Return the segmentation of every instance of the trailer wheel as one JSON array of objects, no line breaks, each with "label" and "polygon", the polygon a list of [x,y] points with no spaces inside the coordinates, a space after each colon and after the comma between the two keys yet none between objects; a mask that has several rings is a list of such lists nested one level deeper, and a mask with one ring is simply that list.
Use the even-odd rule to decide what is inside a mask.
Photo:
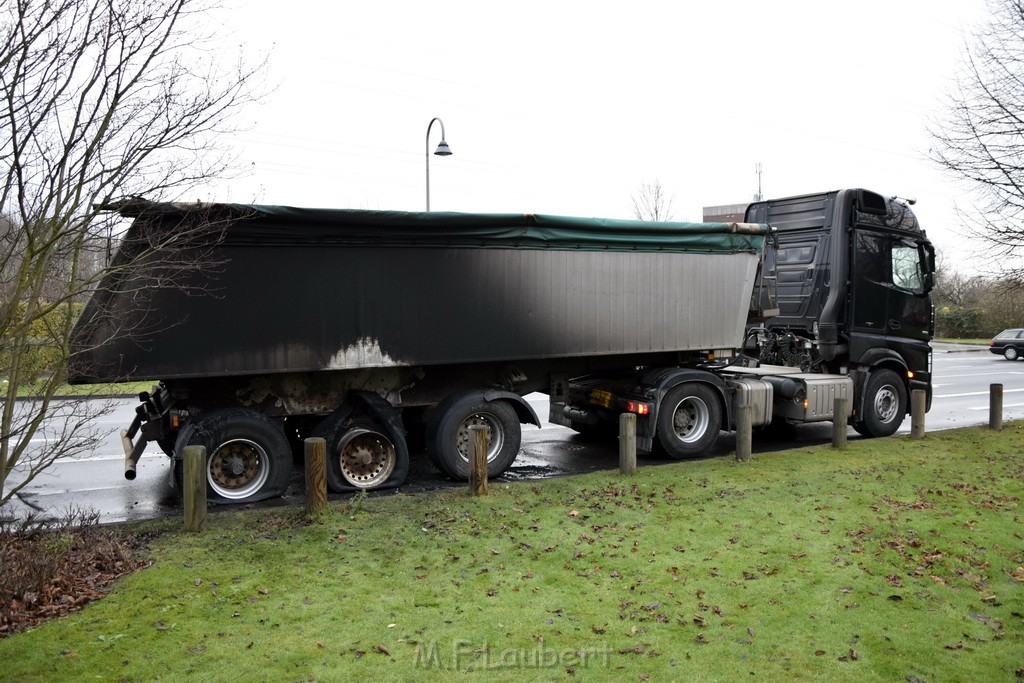
[{"label": "trailer wheel", "polygon": [[328,418],[314,430],[313,435],[325,438],[327,451],[327,484],[332,492],[350,491],[354,488],[367,490],[380,487],[390,479],[399,463],[399,455],[394,445],[381,428],[368,419],[350,419],[350,411],[343,410]]},{"label": "trailer wheel", "polygon": [[447,405],[440,404],[427,429],[427,453],[433,463],[441,472],[454,479],[469,480],[470,471],[469,458],[473,448],[470,426],[483,425],[490,428],[490,439],[487,456],[489,477],[495,477],[508,470],[518,454],[521,442],[521,430],[518,417],[514,409],[505,401],[488,401],[477,395],[467,395]]},{"label": "trailer wheel", "polygon": [[881,369],[871,373],[866,384],[863,402],[863,419],[853,424],[854,428],[859,434],[870,437],[881,437],[893,435],[900,427],[905,417],[907,404],[907,393],[903,382],[897,373],[888,369]]},{"label": "trailer wheel", "polygon": [[409,453],[403,430],[401,413],[382,398],[370,392],[353,391],[339,407],[312,430],[310,436],[322,438],[326,441],[327,461],[327,484],[330,491],[337,493],[396,487],[403,483],[409,468]]},{"label": "trailer wheel", "polygon": [[721,407],[717,396],[712,388],[703,384],[690,382],[679,385],[668,392],[662,401],[657,420],[657,436],[658,442],[667,454],[674,459],[683,459],[695,457],[710,449],[718,438],[722,421]]},{"label": "trailer wheel", "polygon": [[[207,453],[206,479],[209,499],[223,502],[255,501],[284,494],[289,481],[292,467],[292,453],[287,439],[281,427],[262,414],[248,409],[228,408],[205,414],[187,430],[183,430],[176,446],[176,465],[180,465],[185,446],[204,445]],[[175,466],[175,474],[180,488],[182,483],[183,467]]]}]

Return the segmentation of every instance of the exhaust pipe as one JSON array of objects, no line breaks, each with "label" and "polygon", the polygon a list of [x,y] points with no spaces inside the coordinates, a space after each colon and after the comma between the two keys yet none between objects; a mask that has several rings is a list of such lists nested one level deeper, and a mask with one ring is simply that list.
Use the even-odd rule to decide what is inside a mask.
[{"label": "exhaust pipe", "polygon": [[121,430],[120,435],[123,449],[125,454],[124,469],[124,475],[126,479],[130,481],[136,479],[136,469],[137,463],[143,452],[147,443],[146,439],[140,436],[138,442],[133,444],[131,438],[128,436],[129,430]]}]

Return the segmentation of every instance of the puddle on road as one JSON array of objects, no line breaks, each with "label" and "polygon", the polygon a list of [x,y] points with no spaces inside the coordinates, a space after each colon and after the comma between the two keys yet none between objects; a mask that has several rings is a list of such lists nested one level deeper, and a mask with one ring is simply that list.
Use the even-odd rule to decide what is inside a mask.
[{"label": "puddle on road", "polygon": [[530,453],[528,449],[524,448],[520,452],[512,466],[501,476],[501,480],[512,481],[518,481],[542,479],[549,478],[566,474],[565,470],[554,467],[544,459]]}]

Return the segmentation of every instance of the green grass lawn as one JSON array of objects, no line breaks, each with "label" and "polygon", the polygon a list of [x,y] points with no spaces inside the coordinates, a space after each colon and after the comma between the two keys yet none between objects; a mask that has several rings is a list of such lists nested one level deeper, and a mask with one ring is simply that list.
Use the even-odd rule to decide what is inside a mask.
[{"label": "green grass lawn", "polygon": [[944,338],[942,339],[936,339],[935,342],[940,342],[962,344],[974,344],[987,346],[991,343],[991,338],[966,338],[962,339]]},{"label": "green grass lawn", "polygon": [[154,525],[169,530],[152,546],[153,565],[119,583],[111,595],[74,615],[0,641],[6,680],[266,680],[747,680],[1012,681],[1024,678],[1024,424],[1014,423],[998,433],[979,428],[934,433],[916,442],[903,437],[854,441],[842,452],[823,446],[757,455],[745,465],[724,457],[645,468],[629,479],[606,472],[530,483],[492,484],[490,495],[473,499],[460,490],[428,494],[356,497],[310,521],[298,510],[233,511],[211,515],[206,533],[185,534],[178,519]]},{"label": "green grass lawn", "polygon": [[[156,382],[150,381],[142,381],[138,382],[77,385],[63,384],[56,389],[54,396],[61,397],[88,398],[94,396],[100,397],[111,396],[122,396],[129,397],[136,396],[143,391],[150,391]],[[43,392],[43,379],[39,382],[18,388],[17,395],[21,398],[30,398],[40,396]],[[8,382],[0,377],[0,390],[6,390]]]}]

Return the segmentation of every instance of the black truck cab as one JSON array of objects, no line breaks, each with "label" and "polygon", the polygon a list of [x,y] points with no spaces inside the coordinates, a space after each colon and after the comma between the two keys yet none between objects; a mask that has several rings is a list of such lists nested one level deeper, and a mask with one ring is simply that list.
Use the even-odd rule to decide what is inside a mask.
[{"label": "black truck cab", "polygon": [[[746,221],[768,223],[776,230],[764,253],[763,275],[766,286],[758,289],[758,296],[772,296],[777,314],[764,321],[757,334],[760,359],[763,363],[800,366],[805,370],[849,375],[855,379],[854,426],[860,431],[878,436],[897,429],[908,409],[911,390],[924,390],[931,405],[931,338],[935,327],[930,295],[934,274],[934,251],[907,201],[860,189],[849,189],[753,203],[747,208]],[[866,401],[879,401],[881,413],[892,418],[878,425],[877,411],[866,410]]]}]

